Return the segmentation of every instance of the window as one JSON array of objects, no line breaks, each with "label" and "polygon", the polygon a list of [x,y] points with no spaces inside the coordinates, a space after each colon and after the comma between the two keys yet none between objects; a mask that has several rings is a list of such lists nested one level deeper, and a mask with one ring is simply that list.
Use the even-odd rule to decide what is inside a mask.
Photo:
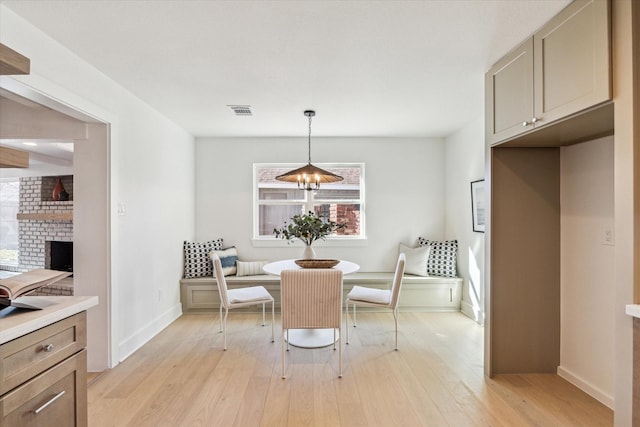
[{"label": "window", "polygon": [[272,230],[281,226],[294,215],[312,211],[331,220],[341,223],[347,223],[347,227],[338,231],[327,239],[338,240],[360,239],[365,237],[364,218],[364,164],[317,164],[317,166],[330,171],[344,177],[344,181],[328,184],[322,184],[318,191],[306,191],[297,189],[297,184],[277,181],[275,177],[297,167],[296,165],[278,164],[254,164],[254,239],[261,239],[275,238]]},{"label": "window", "polygon": [[17,215],[19,208],[19,179],[2,179],[0,182],[0,264],[7,265],[18,265],[19,243],[19,235]]}]

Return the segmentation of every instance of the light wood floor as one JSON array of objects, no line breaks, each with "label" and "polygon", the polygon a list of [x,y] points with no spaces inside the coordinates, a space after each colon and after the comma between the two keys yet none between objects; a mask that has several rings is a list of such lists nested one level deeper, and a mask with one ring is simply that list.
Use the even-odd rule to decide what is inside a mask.
[{"label": "light wood floor", "polygon": [[89,426],[385,426],[613,426],[613,412],[557,376],[544,374],[504,375],[489,379],[483,376],[483,328],[460,313],[400,313],[399,352],[393,351],[393,317],[386,313],[358,313],[358,328],[351,329],[351,342],[343,351],[344,378],[337,379],[338,355],[331,347],[311,350],[292,347],[288,355],[287,379],[281,379],[281,354],[279,321],[276,317],[276,343],[270,343],[270,327],[260,327],[261,315],[231,312],[229,316],[228,351],[222,351],[222,336],[218,332],[218,318],[214,315],[184,315],[117,367],[93,378],[88,388]]}]

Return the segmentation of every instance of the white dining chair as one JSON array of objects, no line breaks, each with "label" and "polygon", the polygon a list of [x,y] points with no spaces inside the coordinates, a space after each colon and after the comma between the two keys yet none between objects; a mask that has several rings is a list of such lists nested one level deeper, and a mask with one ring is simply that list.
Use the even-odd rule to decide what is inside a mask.
[{"label": "white dining chair", "polygon": [[298,269],[296,270],[283,270],[281,274],[281,307],[282,329],[282,378],[285,379],[285,339],[288,335],[290,329],[333,329],[334,335],[334,351],[338,341],[339,357],[339,373],[338,377],[342,378],[342,349],[341,338],[343,285],[342,280],[343,275],[342,271],[335,269]]},{"label": "white dining chair", "polygon": [[[268,291],[262,286],[255,286],[233,289],[228,290],[226,280],[222,270],[222,265],[220,259],[217,254],[212,254],[211,258],[213,262],[214,271],[220,298],[220,307],[219,311],[220,319],[220,332],[222,332],[224,337],[224,350],[227,350],[227,334],[226,336],[228,311],[231,309],[255,305],[262,305],[262,325],[265,326],[265,305],[271,302],[272,320],[271,325],[272,333],[271,341],[274,342],[274,322],[275,318],[274,309],[274,299]],[[222,314],[223,307],[225,311],[224,318]]]},{"label": "white dining chair", "polygon": [[349,303],[353,308],[353,326],[356,327],[356,306],[364,306],[380,308],[387,308],[392,310],[395,322],[395,350],[398,351],[398,303],[406,259],[404,253],[400,253],[398,258],[392,286],[391,289],[385,290],[358,286],[354,286],[348,294],[345,301],[346,315],[346,344],[349,344]]}]

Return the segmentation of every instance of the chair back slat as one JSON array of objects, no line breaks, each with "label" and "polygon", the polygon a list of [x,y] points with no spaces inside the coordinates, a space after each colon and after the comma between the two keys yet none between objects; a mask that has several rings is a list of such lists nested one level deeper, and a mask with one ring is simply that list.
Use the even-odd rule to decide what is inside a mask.
[{"label": "chair back slat", "polygon": [[394,309],[397,307],[399,301],[399,297],[405,266],[406,257],[404,253],[400,253],[398,259],[391,290],[391,296],[390,307]]},{"label": "chair back slat", "polygon": [[342,271],[333,269],[301,269],[297,270],[285,270],[281,272],[281,299],[282,329],[313,328],[339,328],[341,323],[342,309]]},{"label": "chair back slat", "polygon": [[218,255],[212,253],[211,258],[213,262],[214,273],[216,277],[216,282],[222,307],[227,308],[229,304],[227,292],[227,285],[226,280],[223,273],[221,261]]}]

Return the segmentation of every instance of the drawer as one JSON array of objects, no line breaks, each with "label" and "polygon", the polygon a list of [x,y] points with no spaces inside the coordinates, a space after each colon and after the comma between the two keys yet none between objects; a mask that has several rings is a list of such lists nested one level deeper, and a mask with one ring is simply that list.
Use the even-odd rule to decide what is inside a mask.
[{"label": "drawer", "polygon": [[54,427],[87,426],[86,371],[86,349],[58,364],[0,398],[0,426],[41,426]]},{"label": "drawer", "polygon": [[75,353],[86,347],[86,311],[75,315],[55,323],[24,336],[8,342],[0,346],[0,376],[3,380],[0,386],[0,395],[5,393]]}]

